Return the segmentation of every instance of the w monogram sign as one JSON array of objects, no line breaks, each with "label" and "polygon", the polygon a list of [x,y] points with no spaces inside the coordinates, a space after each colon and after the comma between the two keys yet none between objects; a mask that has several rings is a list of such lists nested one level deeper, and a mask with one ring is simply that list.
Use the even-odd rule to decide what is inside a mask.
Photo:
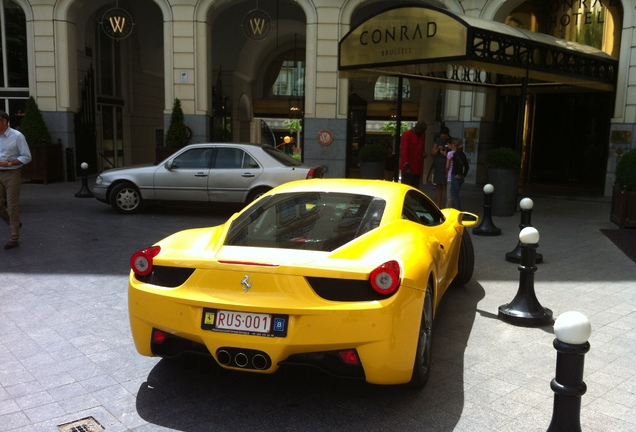
[{"label": "w monogram sign", "polygon": [[123,39],[129,36],[132,32],[134,24],[132,17],[126,10],[119,8],[114,8],[107,11],[102,17],[100,23],[104,32],[110,37],[117,40]]},{"label": "w monogram sign", "polygon": [[267,37],[271,29],[271,17],[265,12],[258,9],[254,9],[246,14],[243,20],[243,30],[247,37],[253,40],[261,40]]}]

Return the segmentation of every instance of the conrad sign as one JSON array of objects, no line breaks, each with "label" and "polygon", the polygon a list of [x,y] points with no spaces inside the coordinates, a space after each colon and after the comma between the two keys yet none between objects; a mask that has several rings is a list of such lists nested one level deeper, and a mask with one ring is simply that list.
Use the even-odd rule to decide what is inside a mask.
[{"label": "conrad sign", "polygon": [[440,11],[415,7],[411,8],[406,7],[386,11],[368,20],[348,33],[340,43],[340,68],[344,69],[405,63],[417,63],[425,60],[461,56],[466,55],[466,27],[455,18]]}]

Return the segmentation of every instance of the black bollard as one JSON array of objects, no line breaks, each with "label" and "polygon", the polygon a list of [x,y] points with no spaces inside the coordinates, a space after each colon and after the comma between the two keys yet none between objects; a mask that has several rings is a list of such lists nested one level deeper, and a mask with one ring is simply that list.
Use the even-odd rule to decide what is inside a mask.
[{"label": "black bollard", "polygon": [[520,279],[517,293],[513,300],[509,303],[499,307],[498,318],[513,325],[528,327],[540,327],[553,323],[552,310],[542,307],[536,297],[534,287],[534,273],[538,269],[535,265],[535,259],[536,249],[538,245],[539,235],[538,231],[532,227],[528,227],[523,229],[519,235],[520,241],[522,245],[521,258],[521,263],[518,268],[520,272]]},{"label": "black bollard", "polygon": [[[531,227],[531,216],[533,205],[533,201],[529,198],[523,198],[520,202],[521,216],[521,220],[519,225],[520,231],[527,227]],[[513,251],[506,253],[505,257],[506,261],[518,263],[521,261],[521,250],[522,248],[520,240],[516,247]],[[535,263],[539,263],[543,262],[543,256],[539,253],[535,253]]]},{"label": "black bollard", "polygon": [[82,174],[82,185],[80,190],[76,193],[75,192],[75,197],[82,198],[90,198],[94,197],[88,186],[87,179],[86,171],[88,167],[88,165],[85,161],[81,164]]},{"label": "black bollard", "polygon": [[483,189],[484,195],[484,209],[483,216],[477,226],[473,228],[472,232],[476,235],[491,236],[501,235],[501,229],[495,226],[492,220],[492,195],[494,191],[494,187],[490,184],[486,184]]},{"label": "black bollard", "polygon": [[581,432],[580,420],[581,398],[586,392],[587,388],[583,380],[584,364],[584,355],[590,350],[590,345],[587,341],[591,333],[591,327],[588,318],[579,312],[570,311],[560,315],[555,322],[554,328],[556,337],[553,344],[557,352],[556,374],[550,385],[555,394],[552,419],[546,432]]}]

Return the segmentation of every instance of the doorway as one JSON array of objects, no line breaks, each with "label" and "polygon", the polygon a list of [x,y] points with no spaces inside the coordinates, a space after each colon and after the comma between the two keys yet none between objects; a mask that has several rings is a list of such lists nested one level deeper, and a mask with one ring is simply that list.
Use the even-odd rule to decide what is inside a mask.
[{"label": "doorway", "polygon": [[608,93],[571,92],[573,93],[549,93],[537,94],[532,97],[529,128],[531,135],[528,165],[528,187],[533,190],[560,191],[569,195],[575,194],[602,195],[604,190],[606,164],[608,155],[608,145],[607,140],[612,111],[613,95]]},{"label": "doorway", "polygon": [[[538,92],[528,95],[524,109],[520,107],[520,94],[500,95],[498,100],[497,131],[496,141],[498,145],[515,148],[515,143],[523,141],[523,153],[521,187],[525,192],[548,193],[560,193],[570,195],[602,195],[604,191],[605,173],[608,154],[608,138],[613,102],[613,94],[608,92],[584,92],[555,88],[547,92]],[[523,140],[518,140],[516,134],[523,129]],[[525,127],[521,116],[525,113],[526,119]]]}]

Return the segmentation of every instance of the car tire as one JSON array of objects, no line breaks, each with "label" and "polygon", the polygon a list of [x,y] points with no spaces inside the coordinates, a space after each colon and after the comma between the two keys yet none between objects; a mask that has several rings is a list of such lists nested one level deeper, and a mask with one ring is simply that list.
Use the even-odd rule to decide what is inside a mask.
[{"label": "car tire", "polygon": [[415,360],[411,379],[409,383],[410,387],[420,388],[424,387],[430,376],[430,372],[432,360],[432,342],[434,317],[433,294],[432,288],[430,282],[426,290],[417,344]]},{"label": "car tire", "polygon": [[249,192],[249,193],[246,200],[246,205],[251,203],[270,190],[270,188],[263,187],[259,187]]},{"label": "car tire", "polygon": [[112,207],[118,212],[122,214],[131,214],[138,213],[142,208],[142,200],[141,195],[137,188],[130,183],[121,183],[114,186],[110,195],[110,202]]},{"label": "car tire", "polygon": [[458,272],[452,283],[453,286],[463,286],[471,280],[473,274],[475,257],[474,256],[474,249],[471,237],[466,229],[464,229],[461,242],[458,260]]}]

